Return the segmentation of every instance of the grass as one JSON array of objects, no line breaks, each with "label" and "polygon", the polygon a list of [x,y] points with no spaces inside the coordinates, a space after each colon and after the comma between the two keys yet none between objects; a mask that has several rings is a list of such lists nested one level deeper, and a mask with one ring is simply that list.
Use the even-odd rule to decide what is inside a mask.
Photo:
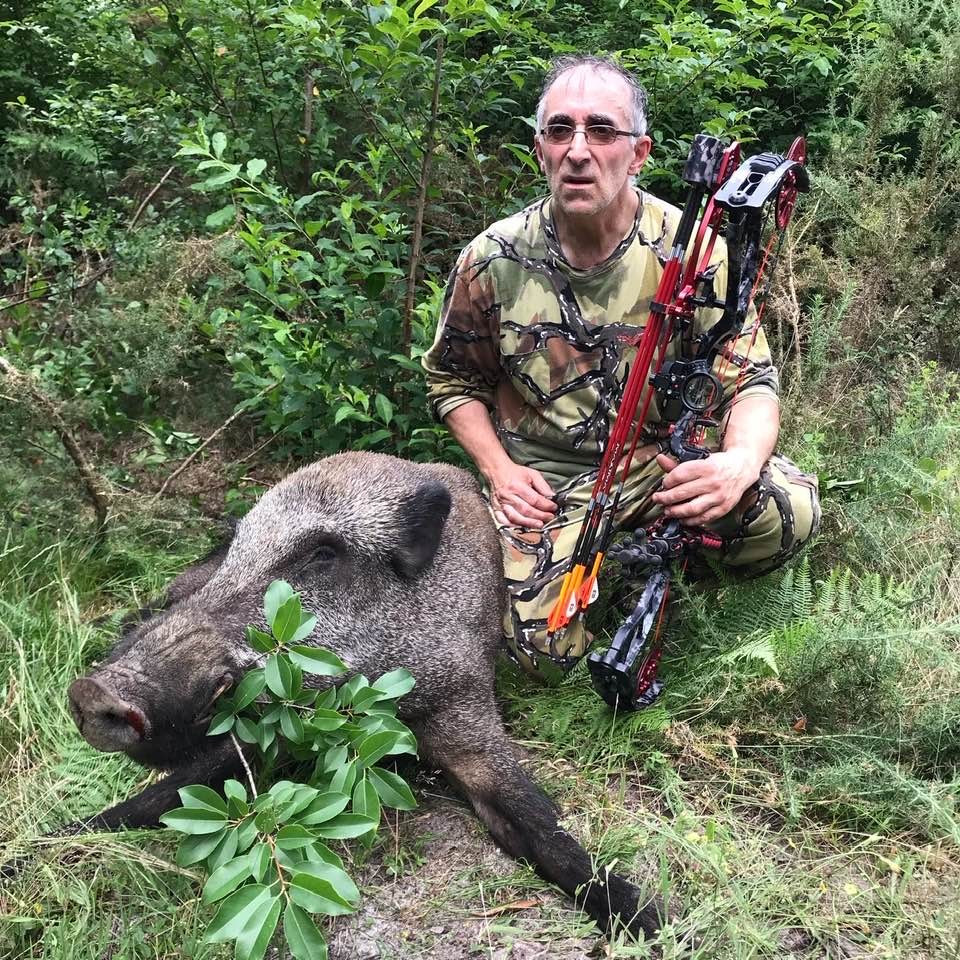
[{"label": "grass", "polygon": [[[693,936],[699,960],[868,956],[928,960],[960,957],[960,610],[953,544],[959,527],[956,395],[925,374],[889,431],[852,449],[822,438],[807,450],[824,477],[863,476],[864,481],[825,490],[826,537],[794,567],[756,582],[681,590],[661,666],[667,693],[651,711],[614,718],[592,691],[582,667],[555,689],[540,688],[506,667],[499,680],[506,716],[536,775],[565,811],[565,822],[598,860],[668,898],[678,915],[656,944],[636,944],[617,936],[599,946],[596,930],[529,870],[500,855],[461,802],[426,785],[424,809],[394,822],[381,847],[358,868],[368,903],[358,917],[335,924],[333,957],[355,956],[351,944],[375,942],[382,957],[535,956],[674,957]],[[130,795],[145,778],[144,771],[120,758],[98,754],[81,741],[66,710],[65,687],[110,645],[120,610],[141,604],[207,545],[207,534],[186,515],[122,523],[104,548],[66,531],[67,510],[50,511],[46,524],[27,511],[21,486],[11,532],[0,549],[0,861],[26,853],[29,864],[13,882],[0,888],[0,957],[49,959],[226,956],[201,940],[212,911],[197,900],[198,878],[174,865],[172,840],[160,833],[37,839],[53,827]]]}]

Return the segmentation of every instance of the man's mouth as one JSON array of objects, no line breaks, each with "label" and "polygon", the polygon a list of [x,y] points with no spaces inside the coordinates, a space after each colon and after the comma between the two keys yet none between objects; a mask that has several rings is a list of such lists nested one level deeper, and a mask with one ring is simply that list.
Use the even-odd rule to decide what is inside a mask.
[{"label": "man's mouth", "polygon": [[564,185],[570,185],[574,186],[583,185],[591,185],[593,182],[593,178],[587,177],[565,177],[563,181]]}]

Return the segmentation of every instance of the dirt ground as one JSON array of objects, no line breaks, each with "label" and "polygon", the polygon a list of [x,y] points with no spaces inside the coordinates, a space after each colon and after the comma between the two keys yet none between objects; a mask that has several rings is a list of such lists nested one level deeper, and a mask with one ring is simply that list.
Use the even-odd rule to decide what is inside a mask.
[{"label": "dirt ground", "polygon": [[590,920],[577,912],[559,893],[544,888],[538,879],[498,849],[470,808],[441,782],[416,792],[422,803],[416,812],[403,816],[394,837],[354,876],[364,895],[359,913],[336,921],[330,940],[330,960],[462,960],[473,956],[494,960],[572,960],[603,955],[603,939]]}]

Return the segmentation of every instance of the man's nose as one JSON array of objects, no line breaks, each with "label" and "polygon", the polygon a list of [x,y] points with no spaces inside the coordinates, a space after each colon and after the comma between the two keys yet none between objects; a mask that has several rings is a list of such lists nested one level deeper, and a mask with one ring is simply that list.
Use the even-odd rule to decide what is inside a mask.
[{"label": "man's nose", "polygon": [[570,160],[578,165],[590,159],[591,155],[586,139],[585,131],[581,130],[576,130],[568,148],[567,155]]}]

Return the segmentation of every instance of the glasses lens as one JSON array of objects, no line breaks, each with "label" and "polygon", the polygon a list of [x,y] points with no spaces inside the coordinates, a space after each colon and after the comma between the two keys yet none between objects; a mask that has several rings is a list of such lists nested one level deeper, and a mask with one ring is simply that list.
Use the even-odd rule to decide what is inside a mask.
[{"label": "glasses lens", "polygon": [[573,137],[575,129],[571,124],[549,124],[545,129],[545,136],[548,142],[555,144],[561,144],[569,142]]},{"label": "glasses lens", "polygon": [[588,143],[600,145],[612,143],[617,137],[617,130],[611,125],[591,125],[586,127],[586,138]]}]

